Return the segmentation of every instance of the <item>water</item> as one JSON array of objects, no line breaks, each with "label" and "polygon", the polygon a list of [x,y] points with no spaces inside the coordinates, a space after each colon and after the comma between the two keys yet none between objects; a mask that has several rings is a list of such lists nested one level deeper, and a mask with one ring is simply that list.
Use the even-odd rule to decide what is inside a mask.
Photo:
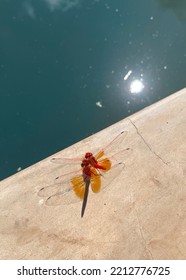
[{"label": "water", "polygon": [[15,1],[1,0],[0,5],[0,131],[0,179],[5,178],[26,167],[116,122],[180,89],[185,87],[186,53],[186,41],[185,36],[186,20],[186,2],[177,0],[173,1],[154,0],[73,0],[19,0]]}]

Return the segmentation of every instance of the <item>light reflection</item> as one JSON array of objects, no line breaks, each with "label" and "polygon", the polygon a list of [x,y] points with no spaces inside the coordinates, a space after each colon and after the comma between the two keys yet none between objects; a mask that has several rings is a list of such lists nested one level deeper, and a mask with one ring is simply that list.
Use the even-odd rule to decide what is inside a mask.
[{"label": "light reflection", "polygon": [[100,107],[101,109],[103,106],[101,102],[102,101],[97,101],[99,102],[96,102],[96,106]]},{"label": "light reflection", "polygon": [[45,0],[45,1],[48,5],[51,11],[55,11],[56,9],[60,9],[64,12],[66,12],[73,8],[78,7],[80,4],[81,0]]},{"label": "light reflection", "polygon": [[124,80],[127,80],[132,73],[132,70],[129,70],[127,74],[124,76]]},{"label": "light reflection", "polygon": [[132,81],[130,85],[130,91],[132,94],[136,94],[141,92],[144,88],[144,84],[143,84],[142,80],[137,80],[137,79],[133,81]]}]

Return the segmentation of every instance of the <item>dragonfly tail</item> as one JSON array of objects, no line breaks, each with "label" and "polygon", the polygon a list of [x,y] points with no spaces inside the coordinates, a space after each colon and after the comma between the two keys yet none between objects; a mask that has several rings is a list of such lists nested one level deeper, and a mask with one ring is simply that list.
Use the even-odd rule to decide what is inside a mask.
[{"label": "dragonfly tail", "polygon": [[88,198],[89,189],[90,181],[88,181],[87,183],[86,181],[85,187],[85,191],[83,201],[81,213],[81,218],[83,218],[87,202]]}]

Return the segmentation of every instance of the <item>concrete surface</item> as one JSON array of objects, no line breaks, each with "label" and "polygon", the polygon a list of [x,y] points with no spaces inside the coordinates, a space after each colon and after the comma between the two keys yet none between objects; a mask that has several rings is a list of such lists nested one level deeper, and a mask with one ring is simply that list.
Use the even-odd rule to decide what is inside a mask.
[{"label": "concrete surface", "polygon": [[130,148],[131,152],[121,159],[125,162],[125,169],[108,187],[96,194],[90,193],[84,218],[80,218],[81,203],[77,203],[58,206],[46,206],[43,199],[38,196],[39,189],[53,183],[55,177],[66,171],[62,171],[60,166],[51,163],[48,158],[31,167],[16,174],[0,183],[0,259],[186,259],[186,88],[157,103],[74,145],[60,152],[54,156],[73,157],[107,143],[116,135],[123,130],[128,132],[123,142],[118,145],[116,150],[121,151],[126,148]]}]

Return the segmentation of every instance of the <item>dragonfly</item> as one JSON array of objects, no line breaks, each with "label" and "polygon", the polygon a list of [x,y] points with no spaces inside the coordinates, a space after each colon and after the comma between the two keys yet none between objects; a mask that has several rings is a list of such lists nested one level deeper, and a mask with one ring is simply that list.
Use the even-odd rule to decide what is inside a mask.
[{"label": "dragonfly", "polygon": [[76,202],[79,200],[82,201],[81,216],[82,218],[84,216],[85,210],[87,203],[90,186],[93,192],[96,193],[108,186],[121,173],[125,166],[121,156],[125,152],[130,150],[130,148],[127,148],[120,152],[114,153],[116,149],[124,139],[127,133],[126,131],[123,131],[115,137],[106,147],[99,150],[95,155],[91,152],[86,152],[83,157],[74,159],[70,158],[52,158],[51,161],[53,163],[64,165],[68,164],[77,165],[82,168],[79,168],[75,171],[64,174],[55,178],[55,183],[45,187],[41,188],[37,194],[41,197],[47,197],[46,201],[46,205],[51,206],[68,204]]}]

